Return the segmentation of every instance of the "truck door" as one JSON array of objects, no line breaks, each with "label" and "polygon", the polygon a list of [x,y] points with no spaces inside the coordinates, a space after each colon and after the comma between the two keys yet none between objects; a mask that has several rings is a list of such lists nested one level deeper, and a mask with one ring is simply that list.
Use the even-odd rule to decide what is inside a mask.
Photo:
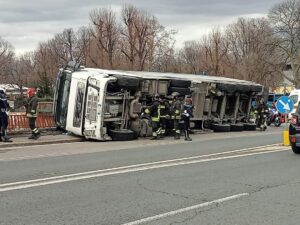
[{"label": "truck door", "polygon": [[101,140],[100,132],[101,128],[100,117],[100,109],[101,111],[100,104],[100,80],[97,79],[93,77],[89,77],[91,78],[88,78],[87,89],[86,101],[85,110],[85,114],[84,129],[83,133],[86,139],[94,139]]}]

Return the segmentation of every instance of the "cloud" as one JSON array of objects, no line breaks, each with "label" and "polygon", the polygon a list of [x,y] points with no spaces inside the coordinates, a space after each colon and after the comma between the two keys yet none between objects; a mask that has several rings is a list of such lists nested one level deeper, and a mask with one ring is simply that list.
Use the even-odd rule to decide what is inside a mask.
[{"label": "cloud", "polygon": [[124,4],[131,4],[156,16],[161,24],[170,29],[178,30],[177,39],[179,46],[185,41],[200,38],[202,34],[207,34],[212,28],[219,27],[223,27],[230,23],[234,22],[238,17],[249,17],[257,15],[266,15],[269,9],[277,3],[282,2],[281,0],[225,0],[156,0],[147,1],[135,0],[67,0],[28,0],[24,1],[16,0],[0,0],[1,9],[0,20],[0,36],[14,45],[18,53],[35,49],[40,41],[44,41],[50,39],[56,34],[61,32],[66,28],[72,28],[76,29],[80,27],[89,25],[89,14],[92,9],[105,7],[109,7],[118,13]]}]

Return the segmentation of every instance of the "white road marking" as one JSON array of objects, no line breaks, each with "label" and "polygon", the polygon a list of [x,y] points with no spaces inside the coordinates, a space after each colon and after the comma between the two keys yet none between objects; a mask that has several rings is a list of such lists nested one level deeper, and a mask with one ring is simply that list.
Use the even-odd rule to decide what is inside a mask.
[{"label": "white road marking", "polygon": [[219,204],[228,201],[237,199],[249,195],[249,193],[243,193],[239,194],[223,198],[211,201],[188,207],[176,210],[161,214],[146,218],[131,222],[122,225],[137,225],[145,223],[168,217],[179,214],[189,211],[194,210],[208,206],[216,204]]},{"label": "white road marking", "polygon": [[[182,165],[186,165],[205,162],[236,158],[255,155],[262,154],[277,152],[281,151],[285,151],[290,148],[285,147],[273,146],[258,148],[252,148],[245,150],[237,150],[220,153],[183,158],[161,161],[133,165],[113,168],[91,171],[79,173],[51,177],[31,180],[0,184],[0,192],[4,192],[14,190],[29,188],[48,185],[73,181],[113,175],[129,173],[148,170]],[[231,153],[238,153],[238,155],[220,156],[223,155],[229,154]],[[262,152],[257,152],[259,148]]]},{"label": "white road marking", "polygon": [[[48,155],[43,154],[37,155],[33,155],[18,157],[7,158],[1,159],[0,157],[0,161],[12,161],[28,159],[34,159],[48,157],[56,157],[63,156],[78,155],[90,153],[95,153],[94,151],[92,152],[78,152],[74,154],[73,152],[63,152],[51,154],[46,154]],[[247,148],[236,150],[229,151],[227,152],[217,153],[218,156],[218,154],[231,153],[241,151],[249,150],[258,148],[265,147],[279,146],[281,144],[269,144],[271,145],[267,145],[255,147]],[[147,145],[153,145],[151,144],[144,144]],[[173,142],[169,142],[172,144],[173,144]],[[71,143],[67,143],[65,144],[69,144]],[[213,153],[212,155],[214,155]],[[197,155],[196,157],[198,157]],[[188,159],[187,157],[186,159]]]}]

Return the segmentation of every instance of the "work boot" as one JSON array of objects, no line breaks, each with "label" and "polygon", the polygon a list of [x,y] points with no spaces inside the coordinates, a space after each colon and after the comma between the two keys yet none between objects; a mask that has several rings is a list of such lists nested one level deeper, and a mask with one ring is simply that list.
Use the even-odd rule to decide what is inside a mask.
[{"label": "work boot", "polygon": [[185,141],[191,141],[193,140],[189,137],[187,137],[186,136]]},{"label": "work boot", "polygon": [[189,131],[185,130],[187,131],[184,131],[185,137],[185,141],[192,141],[192,140],[189,136]]},{"label": "work boot", "polygon": [[40,138],[41,134],[40,136],[40,133],[37,133],[32,136],[34,136],[33,139],[36,140],[39,138]]},{"label": "work boot", "polygon": [[3,137],[3,140],[1,141],[6,142],[13,142],[12,139],[11,141],[9,137]]},{"label": "work boot", "polygon": [[159,138],[157,136],[153,136],[149,139],[152,140],[157,140]]},{"label": "work boot", "polygon": [[33,133],[30,137],[27,138],[29,139],[35,139],[35,137]]}]

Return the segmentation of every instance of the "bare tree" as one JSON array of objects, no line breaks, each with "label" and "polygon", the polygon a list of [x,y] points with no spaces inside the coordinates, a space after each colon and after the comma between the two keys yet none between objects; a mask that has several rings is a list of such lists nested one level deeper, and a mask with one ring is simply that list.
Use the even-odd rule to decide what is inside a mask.
[{"label": "bare tree", "polygon": [[283,60],[285,65],[287,64],[291,64],[293,77],[292,78],[288,77],[283,74],[285,78],[294,84],[296,88],[300,88],[300,0],[288,0],[276,5],[270,10],[269,15],[269,19],[271,23],[274,30],[275,41],[274,43],[279,53],[278,54]]},{"label": "bare tree", "polygon": [[96,42],[99,52],[104,51],[107,55],[107,56],[109,63],[110,68],[114,68],[114,59],[115,53],[119,39],[120,31],[119,33],[119,28],[116,21],[116,16],[114,12],[110,9],[94,9],[90,14],[90,19],[92,23],[93,26],[92,33],[91,33]]},{"label": "bare tree", "polygon": [[235,76],[237,78],[254,81],[268,86],[272,85],[274,82],[277,83],[281,80],[280,71],[282,64],[273,46],[273,41],[272,30],[267,20],[263,18],[251,19],[239,18],[236,24],[232,24],[227,27],[226,33],[228,44],[228,55],[229,65]]},{"label": "bare tree", "polygon": [[15,55],[13,46],[7,41],[3,39],[0,36],[0,75],[2,79],[1,80],[2,83],[10,76],[11,68]]},{"label": "bare tree", "polygon": [[137,38],[135,27],[134,23],[139,13],[137,9],[131,5],[127,5],[122,8],[122,21],[124,25],[121,29],[121,51],[129,61],[130,65],[130,69],[133,70],[134,68],[135,60],[136,56],[135,45]]},{"label": "bare tree", "polygon": [[156,18],[147,12],[139,10],[131,5],[125,5],[122,10],[121,42],[120,43],[121,47],[121,51],[124,55],[130,65],[130,69],[144,70],[155,69],[157,70],[159,65],[158,58],[162,58],[164,56],[170,56],[174,49],[174,42],[173,35],[176,33],[172,30],[168,31],[160,24]]},{"label": "bare tree", "polygon": [[217,30],[213,30],[208,36],[209,37],[204,37],[202,40],[202,44],[205,50],[205,58],[204,56],[205,64],[204,62],[207,71],[210,74],[218,76],[222,75],[226,75],[226,64],[228,52],[228,49],[229,45],[224,36],[218,29]]},{"label": "bare tree", "polygon": [[35,75],[34,70],[35,72],[35,67],[36,65],[34,60],[33,59],[33,52],[28,52],[14,59],[13,65],[11,68],[11,75],[9,81],[9,83],[18,85],[18,86],[22,95],[24,86],[28,86],[33,84],[34,83]]},{"label": "bare tree", "polygon": [[180,52],[179,54],[181,59],[185,65],[185,69],[183,69],[183,72],[186,72],[196,74],[200,72],[202,70],[203,66],[201,60],[201,55],[203,51],[204,53],[204,49],[200,42],[194,41],[188,41],[190,42],[185,42],[184,46]]},{"label": "bare tree", "polygon": [[59,59],[61,59],[57,56],[53,55],[52,48],[51,50],[52,44],[50,40],[49,42],[41,43],[40,44],[37,50],[35,51],[34,58],[36,64],[35,69],[36,82],[35,86],[37,86],[41,89],[45,96],[46,95],[51,95],[52,91],[53,82],[57,73],[57,69],[59,68]]},{"label": "bare tree", "polygon": [[76,34],[77,38],[77,47],[75,51],[76,60],[79,61],[85,65],[87,65],[87,62],[89,54],[89,50],[91,39],[91,34],[90,29],[89,29],[86,27],[83,27],[79,28]]}]

